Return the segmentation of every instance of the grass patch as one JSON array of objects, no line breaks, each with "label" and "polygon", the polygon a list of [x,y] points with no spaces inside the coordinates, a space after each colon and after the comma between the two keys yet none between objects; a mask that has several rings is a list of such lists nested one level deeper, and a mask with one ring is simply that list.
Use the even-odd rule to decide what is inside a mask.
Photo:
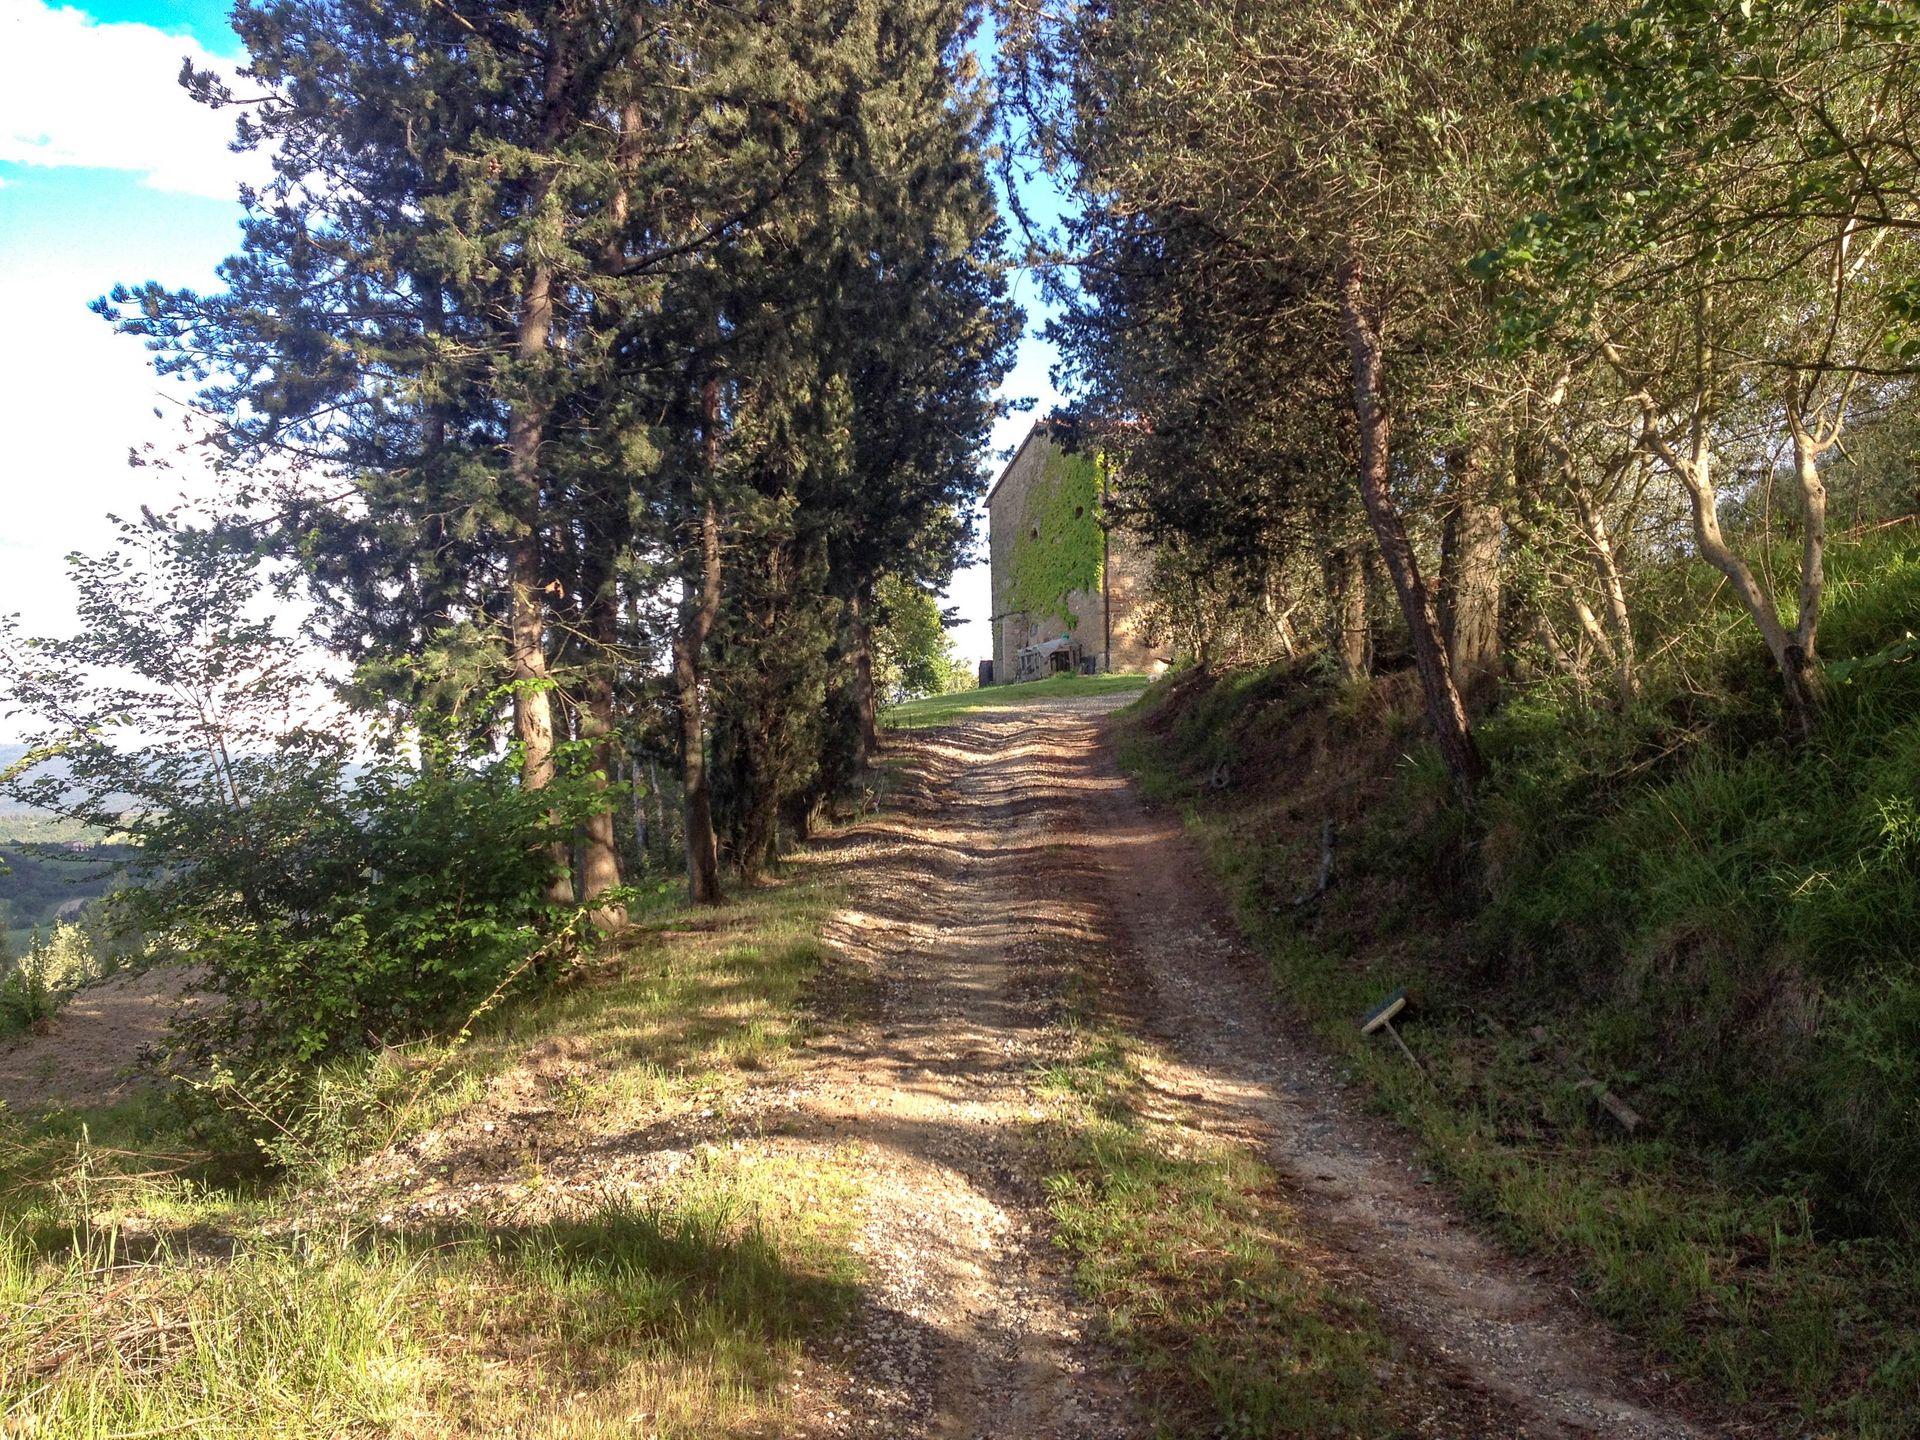
[{"label": "grass patch", "polygon": [[1153,1116],[1139,1045],[1104,1028],[1081,1029],[1071,1059],[1040,1074],[1051,1169],[1046,1185],[1058,1242],[1076,1258],[1076,1283],[1102,1310],[1112,1336],[1143,1374],[1155,1433],[1170,1437],[1293,1435],[1383,1436],[1396,1433],[1378,1373],[1393,1351],[1367,1305],[1326,1280],[1299,1234],[1270,1169],[1242,1147],[1221,1143]]},{"label": "grass patch", "polygon": [[903,730],[930,728],[950,724],[974,712],[1024,704],[1040,699],[1082,697],[1135,692],[1148,686],[1148,676],[1129,674],[1060,675],[1037,681],[993,686],[917,699],[886,708],[880,719],[884,727]]},{"label": "grass patch", "polygon": [[[103,1109],[0,1120],[0,1424],[37,1436],[256,1435],[776,1436],[787,1429],[778,1392],[809,1335],[844,1318],[859,1295],[852,1237],[854,1164],[810,1155],[805,1162],[720,1141],[696,1147],[669,1179],[645,1191],[568,1207],[546,1223],[512,1222],[513,1205],[440,1226],[394,1219],[401,1198],[430,1192],[435,1174],[358,1163],[483,1099],[495,1078],[551,1108],[542,1146],[628,1133],[696,1111],[723,1138],[730,1098],[780,1064],[807,1024],[806,993],[822,959],[818,930],[839,896],[832,878],[802,859],[782,884],[746,891],[717,911],[656,905],[625,940],[550,994],[483,1018],[466,1043],[407,1047],[329,1070],[309,1115],[277,1147],[277,1177],[250,1155],[222,1153],[160,1093]],[[521,1176],[529,1198],[546,1182],[537,1156]]]},{"label": "grass patch", "polygon": [[[483,1433],[551,1436],[777,1434],[776,1386],[799,1358],[803,1336],[848,1314],[857,1292],[843,1232],[808,1222],[784,1196],[794,1176],[752,1181],[715,1163],[644,1207],[616,1205],[582,1219],[512,1229],[465,1227],[432,1234],[349,1233],[285,1242],[253,1237],[229,1254],[196,1257],[185,1243],[147,1246],[114,1230],[85,1233],[54,1263],[12,1240],[0,1240],[0,1301],[16,1319],[0,1338],[6,1421],[33,1435],[102,1437],[176,1430],[202,1436]],[[834,1181],[809,1177],[816,1194]]]}]

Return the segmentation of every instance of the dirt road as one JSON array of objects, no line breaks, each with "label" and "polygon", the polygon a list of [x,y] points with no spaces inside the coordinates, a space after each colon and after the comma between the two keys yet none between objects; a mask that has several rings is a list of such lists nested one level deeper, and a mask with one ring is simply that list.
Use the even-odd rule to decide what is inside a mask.
[{"label": "dirt road", "polygon": [[1256,1147],[1299,1212],[1303,1226],[1394,1333],[1396,1373],[1381,1380],[1414,1401],[1403,1423],[1418,1435],[1601,1436],[1638,1440],[1704,1434],[1675,1414],[1617,1341],[1568,1294],[1477,1235],[1422,1178],[1408,1143],[1345,1099],[1327,1063],[1275,1005],[1260,962],[1239,941],[1176,818],[1146,810],[1116,771],[1103,718],[1116,701],[1099,698],[984,711],[961,724],[893,742],[904,791],[885,817],[857,827],[838,844],[855,889],[831,939],[876,985],[871,1024],[837,1035],[819,1057],[807,1111],[876,1158],[865,1248],[878,1285],[839,1394],[812,1400],[821,1432],[878,1436],[1115,1437],[1145,1433],[1132,1382],[1046,1242],[1047,1214],[1014,1132],[1033,1112],[1032,1072],[1064,1043],[1050,1019],[1046,969],[1070,963],[1105,977],[1108,1004],[1151,1041],[1153,1090],[1177,1123]]},{"label": "dirt road", "polygon": [[[1316,1276],[1365,1298],[1392,1341],[1375,1376],[1390,1429],[1423,1440],[1569,1436],[1664,1440],[1700,1435],[1568,1291],[1482,1240],[1423,1178],[1406,1139],[1350,1104],[1320,1053],[1289,1022],[1174,817],[1145,809],[1113,765],[1105,699],[1036,701],[888,742],[889,802],[799,859],[842,880],[848,899],[825,934],[830,952],[808,1041],[718,1106],[570,1128],[556,1107],[565,1082],[603,1062],[550,1041],[489,1082],[484,1099],[373,1157],[330,1201],[346,1214],[378,1194],[381,1224],[526,1223],[651,1194],[697,1147],[849,1179],[868,1292],[850,1331],[820,1343],[779,1389],[780,1434],[888,1440],[1129,1440],[1152,1432],[1150,1405],[1054,1242],[1035,1133],[1051,1102],[1037,1087],[1038,1071],[1076,1053],[1062,997],[1094,983],[1112,1023],[1132,1030],[1157,1132],[1245,1148],[1267,1165],[1304,1241],[1289,1251]],[[104,989],[54,1033],[8,1055],[0,1079],[45,1087],[60,1068],[54,1051],[159,1020],[112,1010],[121,992]]]}]

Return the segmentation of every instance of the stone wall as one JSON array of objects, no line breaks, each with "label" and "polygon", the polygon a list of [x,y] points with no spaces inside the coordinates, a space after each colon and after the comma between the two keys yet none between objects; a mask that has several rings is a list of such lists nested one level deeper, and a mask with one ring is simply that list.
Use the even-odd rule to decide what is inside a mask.
[{"label": "stone wall", "polygon": [[1068,591],[1056,613],[1036,614],[1014,609],[1010,591],[1018,547],[1037,541],[1039,498],[1056,478],[1064,454],[1044,420],[1036,424],[988,495],[989,549],[993,613],[991,625],[995,681],[1006,682],[1015,674],[1017,651],[1026,646],[1068,634],[1106,669],[1144,671],[1162,658],[1142,639],[1139,615],[1146,598],[1147,561],[1143,549],[1118,532],[1107,532],[1103,588]]},{"label": "stone wall", "polygon": [[1107,599],[1112,617],[1110,668],[1119,671],[1149,671],[1169,657],[1146,643],[1142,614],[1148,598],[1149,558],[1146,547],[1121,532],[1110,532],[1106,578]]}]

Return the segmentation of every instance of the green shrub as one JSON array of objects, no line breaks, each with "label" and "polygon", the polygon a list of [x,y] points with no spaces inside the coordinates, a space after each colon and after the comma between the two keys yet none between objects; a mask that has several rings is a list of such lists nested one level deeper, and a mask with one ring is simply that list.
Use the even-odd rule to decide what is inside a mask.
[{"label": "green shrub", "polygon": [[[373,722],[359,735],[338,724],[298,723],[322,687],[303,648],[273,623],[259,555],[173,518],[121,526],[121,545],[107,556],[70,556],[85,628],[71,638],[29,638],[0,616],[0,702],[31,725],[25,756],[0,774],[0,794],[127,841],[124,884],[103,902],[111,931],[137,937],[148,956],[189,961],[228,1003],[193,1025],[173,1052],[194,1073],[234,1074],[260,1094],[294,1099],[301,1085],[282,1083],[334,1058],[443,1031],[528,974],[543,945],[576,921],[544,902],[552,854],[589,810],[615,798],[589,783],[583,746],[561,747],[559,780],[535,796],[520,788],[517,755],[494,756],[441,735]],[[505,691],[475,699],[481,714],[503,708]]]},{"label": "green shrub", "polygon": [[1503,958],[1515,1005],[1576,997],[1598,1060],[1616,1072],[1640,1072],[1660,1114],[1727,1156],[1753,1182],[1803,1189],[1829,1231],[1920,1233],[1920,1127],[1913,1124],[1920,1069],[1915,993],[1920,984],[1920,664],[1899,657],[1920,606],[1920,538],[1897,531],[1835,549],[1822,642],[1831,691],[1818,736],[1806,745],[1785,738],[1758,645],[1708,619],[1689,631],[1649,680],[1647,701],[1629,713],[1611,712],[1546,685],[1516,697],[1483,726],[1494,777],[1482,803],[1488,896],[1477,926],[1482,951]]},{"label": "green shrub", "polygon": [[0,979],[0,1034],[20,1030],[51,1018],[73,990],[101,976],[103,968],[84,929],[78,925],[58,922],[47,936],[34,932],[26,954]]},{"label": "green shrub", "polygon": [[[519,788],[511,763],[466,763],[445,755],[419,770],[388,761],[356,774],[290,769],[255,774],[246,809],[224,813],[192,845],[155,855],[129,900],[149,930],[167,934],[207,972],[210,985],[233,1002],[194,1033],[200,1055],[237,1052],[250,1064],[309,1064],[370,1047],[400,1043],[454,1026],[476,1005],[529,970],[527,963],[555,918],[546,902],[548,804],[568,791],[534,796]],[[259,873],[262,857],[271,857],[272,875]]]}]

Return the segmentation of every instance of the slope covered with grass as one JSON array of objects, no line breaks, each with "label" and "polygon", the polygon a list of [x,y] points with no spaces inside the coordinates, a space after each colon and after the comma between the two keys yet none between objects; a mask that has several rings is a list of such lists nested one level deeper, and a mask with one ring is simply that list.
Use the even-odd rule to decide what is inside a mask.
[{"label": "slope covered with grass", "polygon": [[[1153,793],[1187,807],[1252,934],[1272,957],[1278,995],[1308,1013],[1429,1143],[1436,1166],[1515,1240],[1568,1262],[1602,1310],[1647,1336],[1685,1372],[1737,1401],[1798,1411],[1829,1434],[1920,1434],[1920,775],[1920,670],[1911,641],[1920,606],[1920,537],[1906,526],[1837,549],[1823,642],[1832,693],[1813,742],[1787,740],[1756,645],[1693,570],[1668,571],[1646,603],[1693,607],[1702,617],[1630,711],[1600,706],[1552,681],[1520,685],[1480,727],[1493,775],[1471,809],[1458,805],[1423,738],[1410,674],[1389,674],[1352,689],[1300,668],[1176,677],[1155,688],[1133,718],[1126,760]],[[1402,985],[1414,996],[1404,1030],[1428,1076],[1358,1034],[1357,1016]],[[1629,1136],[1581,1082],[1589,1070],[1649,1121]],[[1337,837],[1332,887],[1312,899],[1328,821]]]}]

